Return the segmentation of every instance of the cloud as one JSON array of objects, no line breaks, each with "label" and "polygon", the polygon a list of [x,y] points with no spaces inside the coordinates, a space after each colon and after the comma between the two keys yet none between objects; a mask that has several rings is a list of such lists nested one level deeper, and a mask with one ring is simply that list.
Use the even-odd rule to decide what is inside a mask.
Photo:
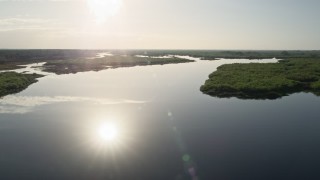
[{"label": "cloud", "polygon": [[128,104],[143,104],[148,102],[146,101],[135,100],[125,99],[111,99],[99,98],[87,97],[65,96],[52,96],[54,97],[46,96],[20,96],[8,95],[10,96],[6,96],[0,100],[0,114],[6,113],[13,114],[23,114],[29,112],[31,112],[34,108],[38,106],[57,103],[70,102],[85,102],[102,105]]}]

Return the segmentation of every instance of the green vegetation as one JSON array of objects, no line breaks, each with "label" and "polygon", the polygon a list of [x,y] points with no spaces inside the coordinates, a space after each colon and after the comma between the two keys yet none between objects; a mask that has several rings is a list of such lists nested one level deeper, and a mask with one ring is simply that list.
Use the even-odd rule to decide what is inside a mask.
[{"label": "green vegetation", "polygon": [[61,74],[74,73],[88,71],[97,71],[109,68],[130,67],[140,65],[140,66],[147,65],[158,65],[178,63],[194,62],[191,60],[176,58],[152,58],[144,57],[126,56],[122,56],[116,55],[118,56],[108,56],[103,58],[87,59],[60,60],[47,62],[44,66],[44,71],[53,72],[57,74]]},{"label": "green vegetation", "polygon": [[320,58],[300,58],[298,59],[283,60],[278,63],[262,64],[257,63],[243,64],[232,64],[219,66],[216,71],[209,75],[209,79],[201,86],[200,90],[205,93],[213,96],[222,97],[237,97],[243,99],[273,99],[282,97],[292,93],[304,91],[305,92],[311,92],[317,95],[320,95]]},{"label": "green vegetation", "polygon": [[25,89],[30,85],[38,81],[35,79],[43,76],[36,74],[21,74],[14,72],[2,72],[4,73],[0,73],[0,97],[10,94],[17,93]]}]

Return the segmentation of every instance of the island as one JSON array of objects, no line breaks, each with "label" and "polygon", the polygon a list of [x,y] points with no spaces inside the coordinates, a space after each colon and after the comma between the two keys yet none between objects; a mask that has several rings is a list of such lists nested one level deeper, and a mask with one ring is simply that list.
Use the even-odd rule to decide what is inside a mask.
[{"label": "island", "polygon": [[87,59],[84,58],[78,59],[56,60],[47,62],[43,67],[43,71],[48,72],[52,72],[58,74],[65,74],[82,72],[89,71],[98,71],[111,68],[129,67],[138,66],[155,65],[174,64],[181,63],[194,62],[193,60],[183,59],[174,57],[166,58],[161,58],[141,57],[133,56],[115,55],[113,56],[108,56],[99,58]]},{"label": "island", "polygon": [[37,78],[43,77],[41,76],[43,75],[33,74],[27,74],[12,72],[2,72],[4,73],[0,73],[0,97],[2,97],[6,95],[17,93],[25,89],[30,85],[38,81]]},{"label": "island", "polygon": [[223,65],[217,68],[217,70],[209,75],[209,79],[204,82],[206,83],[199,88],[204,93],[212,96],[225,98],[236,97],[242,99],[274,99],[283,97],[296,92],[310,92],[320,96],[320,58],[293,58],[291,59],[281,60],[277,63],[259,64],[261,63],[237,64],[233,64]]}]

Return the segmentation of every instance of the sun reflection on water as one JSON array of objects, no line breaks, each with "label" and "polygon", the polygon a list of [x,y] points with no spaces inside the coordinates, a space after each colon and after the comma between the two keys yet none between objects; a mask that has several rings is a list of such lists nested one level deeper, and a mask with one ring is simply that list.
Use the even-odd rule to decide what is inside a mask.
[{"label": "sun reflection on water", "polygon": [[131,131],[126,120],[125,124],[122,115],[104,115],[99,114],[91,116],[91,120],[90,125],[86,126],[91,130],[87,131],[90,132],[88,141],[87,146],[91,148],[99,154],[120,153],[124,152],[127,148],[131,141],[131,136],[127,133],[132,132]]},{"label": "sun reflection on water", "polygon": [[119,134],[118,128],[114,123],[108,122],[109,123],[105,123],[100,126],[97,130],[98,135],[99,137],[102,141],[111,142],[117,140],[118,134],[119,136],[118,132]]}]

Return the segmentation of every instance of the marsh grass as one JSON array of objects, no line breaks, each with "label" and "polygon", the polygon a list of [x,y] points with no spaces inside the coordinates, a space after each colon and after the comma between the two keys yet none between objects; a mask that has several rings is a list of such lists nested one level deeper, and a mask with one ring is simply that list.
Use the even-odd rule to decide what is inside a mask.
[{"label": "marsh grass", "polygon": [[209,75],[209,79],[199,89],[206,94],[219,97],[235,97],[243,99],[275,99],[297,92],[311,92],[319,96],[320,88],[320,59],[316,58],[301,58],[299,59],[293,59],[283,60],[278,63],[262,64],[258,63],[242,64],[229,64],[220,66],[216,71]]},{"label": "marsh grass", "polygon": [[10,94],[17,93],[25,89],[30,85],[38,81],[36,79],[43,76],[36,74],[22,74],[14,72],[2,72],[4,73],[0,73],[0,97]]}]

